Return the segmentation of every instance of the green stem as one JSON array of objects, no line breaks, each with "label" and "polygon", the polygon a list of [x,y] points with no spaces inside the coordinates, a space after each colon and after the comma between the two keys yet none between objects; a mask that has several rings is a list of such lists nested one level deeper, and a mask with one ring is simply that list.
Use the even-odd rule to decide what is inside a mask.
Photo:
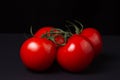
[{"label": "green stem", "polygon": [[30,32],[32,36],[34,36],[32,28],[32,25],[30,28]]},{"label": "green stem", "polygon": [[54,38],[55,37],[52,36],[48,37],[48,39],[54,42],[55,43],[56,43]]},{"label": "green stem", "polygon": [[58,32],[49,32],[49,34],[62,34],[64,33]]},{"label": "green stem", "polygon": [[81,33],[84,27],[82,23],[76,20],[73,20],[81,26],[81,28],[80,33]]},{"label": "green stem", "polygon": [[65,26],[68,30],[71,36],[72,34],[73,36],[72,32],[66,24],[65,25]]},{"label": "green stem", "polygon": [[65,21],[68,23],[72,25],[75,29],[75,33],[78,34],[80,33],[80,29],[77,27],[78,26],[73,23],[74,22],[69,21]]},{"label": "green stem", "polygon": [[[64,43],[62,44],[57,44],[61,46],[62,46],[66,44],[67,40],[67,38],[71,36],[71,33],[69,32],[67,32],[57,28],[53,29],[49,32],[47,32],[41,36],[44,38],[46,38],[54,42],[55,43],[56,43],[55,38],[57,35],[56,36],[53,34],[58,34],[62,35],[64,39]],[[57,30],[60,32],[55,32]]]}]

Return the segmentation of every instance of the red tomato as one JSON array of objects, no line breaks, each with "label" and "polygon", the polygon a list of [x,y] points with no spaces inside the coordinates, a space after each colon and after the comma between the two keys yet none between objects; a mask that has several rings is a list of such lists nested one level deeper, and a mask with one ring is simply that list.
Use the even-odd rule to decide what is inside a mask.
[{"label": "red tomato", "polygon": [[102,46],[103,42],[102,44],[102,38],[100,34],[96,29],[92,28],[88,28],[84,29],[80,35],[82,35],[88,39],[93,46],[95,51],[95,56],[98,56],[101,50],[102,50]]},{"label": "red tomato", "polygon": [[[50,32],[53,28],[52,26],[45,26],[41,28],[35,33],[35,35],[33,36],[38,37],[42,37],[43,34],[46,34],[46,32]],[[56,44],[59,44],[57,45],[62,44],[64,43],[64,39],[62,35],[58,34],[54,34]],[[57,30],[53,31],[56,32],[60,32]]]},{"label": "red tomato", "polygon": [[33,37],[31,38],[30,38],[23,43],[20,50],[20,57],[24,65],[29,69],[30,69],[34,71],[43,71],[49,68],[52,64],[54,62],[56,50],[55,44],[49,40],[48,40],[45,38],[39,38]]},{"label": "red tomato", "polygon": [[63,36],[61,35],[57,35],[55,38],[56,45],[57,43],[59,45],[64,43],[65,42]]},{"label": "red tomato", "polygon": [[65,46],[60,47],[58,51],[57,58],[57,60],[61,67],[65,69],[66,70],[70,71],[71,72],[78,72],[82,71],[88,67],[92,61],[94,56],[94,50],[92,46],[88,40],[83,37],[79,35],[76,35],[76,34],[72,36],[68,39],[68,41]]},{"label": "red tomato", "polygon": [[50,32],[50,30],[54,27],[50,26],[45,26],[41,28],[35,33],[35,35],[33,36],[38,37],[42,37],[43,34],[46,34],[46,32]]}]

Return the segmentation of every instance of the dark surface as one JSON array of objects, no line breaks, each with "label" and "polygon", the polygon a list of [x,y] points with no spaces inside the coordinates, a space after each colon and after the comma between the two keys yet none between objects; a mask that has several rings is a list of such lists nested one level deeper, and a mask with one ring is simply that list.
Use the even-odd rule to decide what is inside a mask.
[{"label": "dark surface", "polygon": [[104,41],[103,49],[100,56],[96,59],[94,61],[91,65],[89,69],[82,73],[79,73],[75,74],[67,72],[58,67],[56,64],[48,71],[43,73],[40,73],[32,72],[26,69],[21,62],[20,58],[19,57],[19,50],[21,45],[25,39],[23,34],[0,34],[0,69],[0,80],[120,80],[120,75],[119,77],[120,71],[120,41],[120,37],[118,36],[103,36],[103,43]]}]

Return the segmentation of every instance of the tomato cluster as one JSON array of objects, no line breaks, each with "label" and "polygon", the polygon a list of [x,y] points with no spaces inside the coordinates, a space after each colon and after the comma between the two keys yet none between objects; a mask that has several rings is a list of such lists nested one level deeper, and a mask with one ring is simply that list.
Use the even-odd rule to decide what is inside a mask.
[{"label": "tomato cluster", "polygon": [[52,26],[45,26],[41,28],[35,33],[33,37],[28,38],[22,45],[20,51],[20,57],[24,65],[29,69],[36,71],[44,71],[50,68],[54,61],[57,60],[58,64],[64,69],[71,72],[80,72],[88,68],[91,63],[96,56],[98,56],[102,48],[102,37],[98,30],[97,30],[94,28],[87,28],[83,29],[83,26],[81,30],[75,25],[72,22],[68,23],[75,27],[76,33],[73,34],[73,33],[61,30],[62,29],[55,28]]}]

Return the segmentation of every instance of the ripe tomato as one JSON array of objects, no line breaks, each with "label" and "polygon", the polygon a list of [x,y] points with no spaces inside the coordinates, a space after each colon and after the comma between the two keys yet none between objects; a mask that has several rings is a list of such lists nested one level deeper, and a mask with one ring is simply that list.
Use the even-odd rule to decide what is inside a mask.
[{"label": "ripe tomato", "polygon": [[102,49],[102,43],[103,45],[102,40],[102,38],[100,34],[96,29],[92,28],[87,28],[85,29],[84,29],[80,35],[82,35],[88,39],[93,46],[95,51],[95,56],[98,56]]},{"label": "ripe tomato", "polygon": [[45,38],[39,38],[33,37],[31,38],[30,38],[23,43],[20,50],[20,57],[24,65],[29,69],[30,69],[34,71],[43,71],[49,68],[52,64],[54,62],[56,50],[55,44],[49,40],[48,40]]},{"label": "ripe tomato", "polygon": [[52,26],[45,26],[41,28],[35,33],[35,35],[33,36],[38,37],[42,37],[43,34],[46,34],[46,32],[50,32],[50,30],[54,27]]},{"label": "ripe tomato", "polygon": [[60,47],[58,51],[57,58],[57,60],[61,67],[65,69],[66,70],[70,71],[71,72],[78,72],[82,71],[87,68],[92,61],[94,56],[94,50],[92,46],[88,40],[81,36],[76,34],[75,34],[69,38],[68,41],[65,46]]},{"label": "ripe tomato", "polygon": [[[38,37],[42,37],[43,34],[46,34],[46,32],[49,32],[53,29],[55,28],[52,26],[45,26],[41,28],[35,33],[35,35],[33,36]],[[58,34],[56,34],[53,35],[55,38],[54,37],[56,44],[60,45],[58,44],[63,44],[64,43],[64,39],[62,35]],[[57,30],[53,31],[56,32],[60,32]]]}]

